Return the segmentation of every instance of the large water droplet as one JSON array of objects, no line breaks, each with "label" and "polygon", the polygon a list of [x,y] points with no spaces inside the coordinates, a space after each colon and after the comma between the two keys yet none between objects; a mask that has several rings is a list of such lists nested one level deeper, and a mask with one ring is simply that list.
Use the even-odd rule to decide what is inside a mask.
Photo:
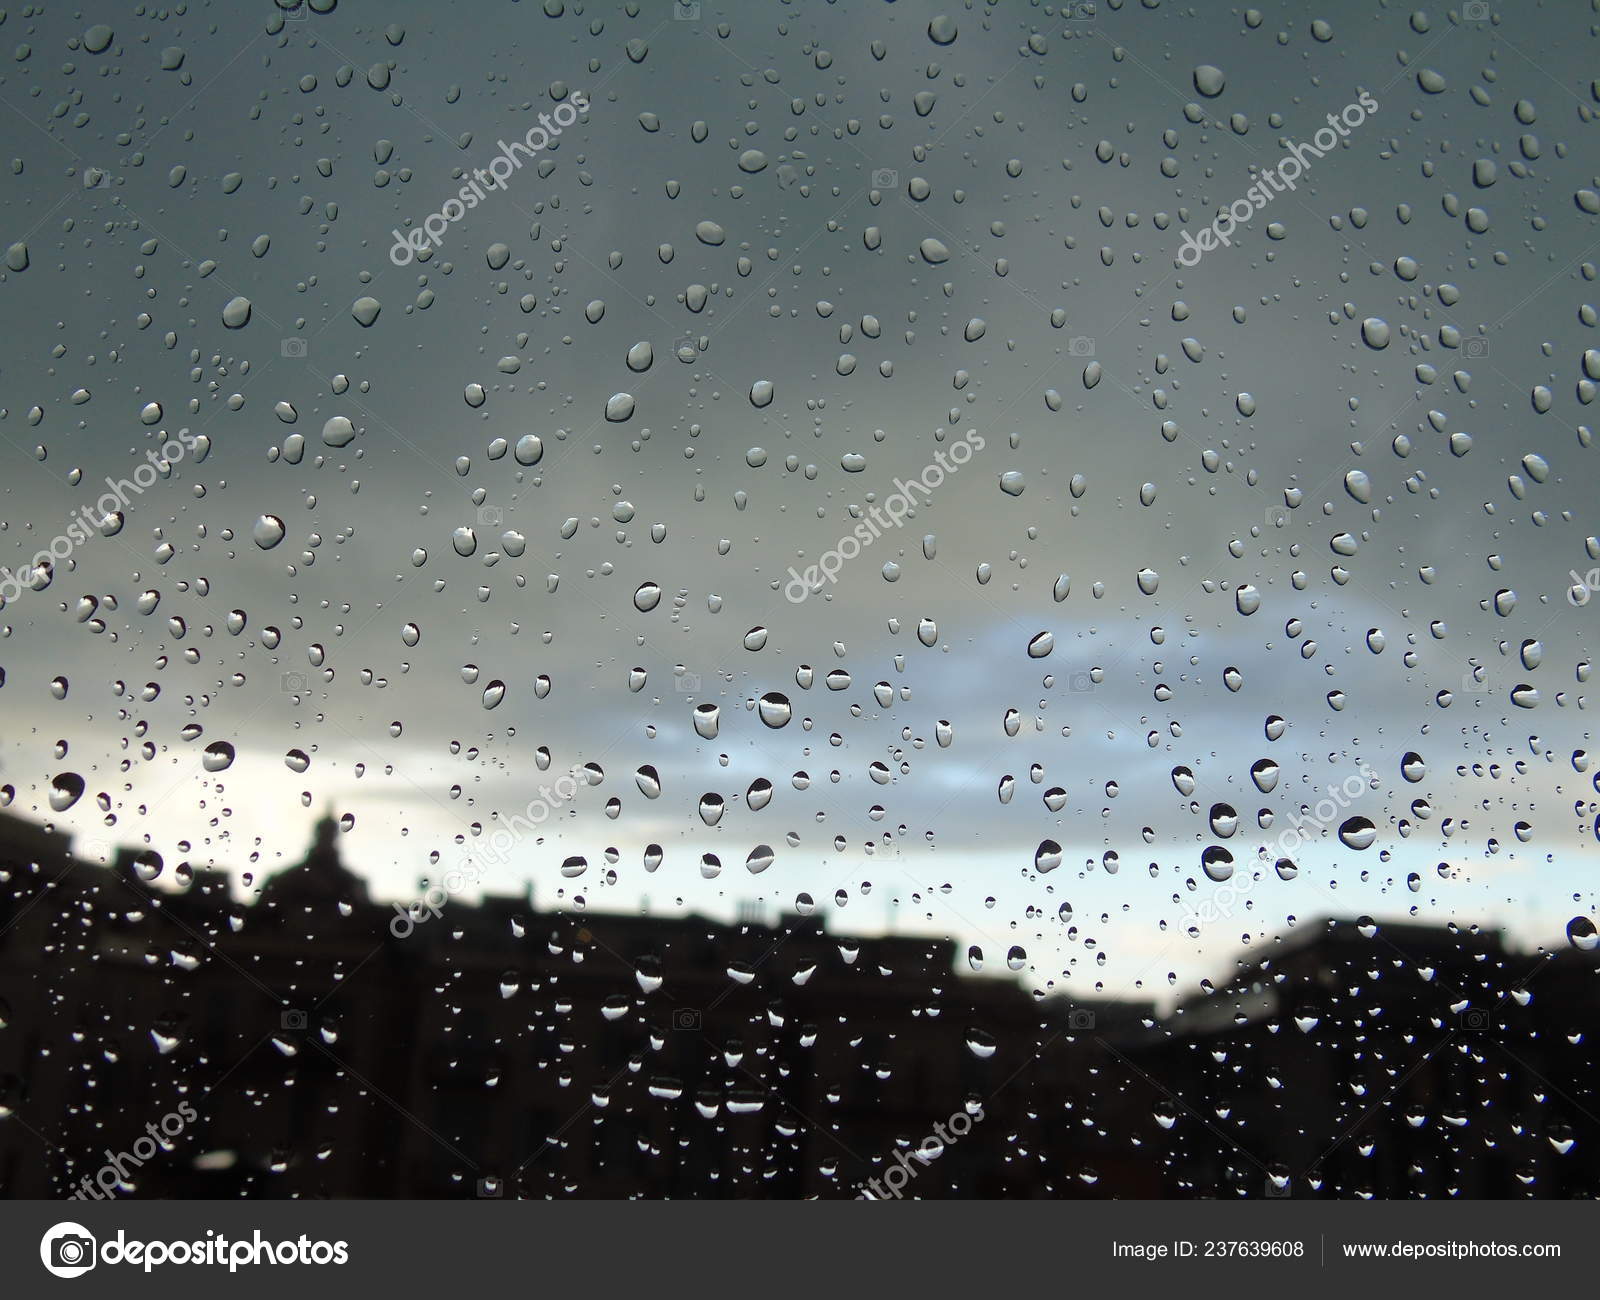
[{"label": "large water droplet", "polygon": [[777,692],[770,692],[762,696],[758,704],[758,716],[765,725],[774,729],[780,728],[788,724],[792,718],[792,707],[787,697]]},{"label": "large water droplet", "polygon": [[1345,820],[1339,828],[1338,835],[1342,843],[1347,847],[1354,850],[1364,850],[1371,847],[1377,837],[1377,831],[1372,821],[1363,816],[1355,816]]},{"label": "large water droplet", "polygon": [[56,812],[63,812],[71,808],[80,799],[86,788],[86,783],[83,777],[77,773],[68,771],[57,774],[52,780],[48,796],[48,802],[51,809]]},{"label": "large water droplet", "polygon": [[252,528],[252,538],[255,544],[263,550],[269,550],[278,545],[284,538],[286,531],[283,521],[275,515],[263,514],[257,518]]}]

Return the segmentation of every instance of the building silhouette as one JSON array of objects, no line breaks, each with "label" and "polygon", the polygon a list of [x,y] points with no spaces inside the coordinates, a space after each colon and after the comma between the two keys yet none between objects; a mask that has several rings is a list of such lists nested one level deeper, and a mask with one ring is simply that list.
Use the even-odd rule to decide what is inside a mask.
[{"label": "building silhouette", "polygon": [[339,858],[337,821],[324,818],[306,859],[235,899],[229,875],[126,850],[108,867],[74,859],[66,838],[0,812],[0,1192],[7,1196],[308,1197],[853,1197],[862,1194],[939,1197],[1590,1196],[1600,1187],[1593,1058],[1598,1006],[1595,953],[1511,953],[1495,931],[1334,921],[1305,924],[1240,966],[1234,979],[1158,1018],[1152,1003],[1035,997],[1011,981],[958,973],[951,940],[830,935],[817,918],[789,915],[774,924],[538,911],[523,897],[409,910],[378,902]]}]

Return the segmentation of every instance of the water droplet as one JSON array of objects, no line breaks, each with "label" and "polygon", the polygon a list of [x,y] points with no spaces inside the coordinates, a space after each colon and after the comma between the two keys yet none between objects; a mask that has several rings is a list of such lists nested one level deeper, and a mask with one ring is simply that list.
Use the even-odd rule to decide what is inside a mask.
[{"label": "water droplet", "polygon": [[1213,882],[1221,883],[1231,878],[1234,872],[1234,856],[1222,846],[1213,845],[1208,847],[1202,852],[1201,863],[1202,871]]},{"label": "water droplet", "polygon": [[57,774],[52,780],[48,796],[48,802],[51,809],[56,812],[64,812],[76,804],[85,791],[86,783],[83,777],[77,773],[68,771]]},{"label": "water droplet", "polygon": [[1262,758],[1251,766],[1251,777],[1260,792],[1269,793],[1277,786],[1280,772],[1279,765],[1273,760]]},{"label": "water droplet", "polygon": [[252,540],[261,550],[270,550],[282,541],[286,533],[285,525],[281,519],[274,515],[262,514],[257,519],[252,528]]},{"label": "water droplet", "polygon": [[1342,843],[1347,847],[1354,850],[1364,850],[1371,847],[1377,837],[1377,831],[1372,821],[1363,816],[1355,816],[1345,820],[1339,828],[1338,835]]},{"label": "water droplet", "polygon": [[716,704],[704,703],[696,706],[693,719],[696,732],[703,739],[715,739],[719,733],[720,709]]},{"label": "water droplet", "polygon": [[1222,838],[1230,838],[1235,834],[1239,821],[1238,814],[1232,806],[1220,802],[1212,805],[1208,819],[1213,833]]}]

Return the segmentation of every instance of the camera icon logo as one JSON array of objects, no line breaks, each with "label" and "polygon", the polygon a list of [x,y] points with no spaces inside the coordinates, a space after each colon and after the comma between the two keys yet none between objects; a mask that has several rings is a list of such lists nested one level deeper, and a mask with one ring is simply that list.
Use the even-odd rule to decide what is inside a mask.
[{"label": "camera icon logo", "polygon": [[887,168],[877,168],[871,174],[871,184],[874,189],[885,190],[892,190],[898,188],[898,170]]},{"label": "camera icon logo", "polygon": [[477,512],[477,520],[480,525],[497,527],[501,525],[503,518],[503,510],[500,506],[480,506]]},{"label": "camera icon logo", "polygon": [[700,1010],[689,1008],[678,1008],[673,1012],[672,1021],[673,1030],[692,1031],[699,1031],[702,1026],[702,1018]]},{"label": "camera icon logo", "polygon": [[1486,0],[1469,0],[1461,6],[1461,19],[1465,22],[1487,22],[1490,18],[1490,7]]},{"label": "camera icon logo", "polygon": [[676,692],[688,694],[698,693],[701,689],[701,678],[697,673],[685,672],[674,677],[674,688]]},{"label": "camera icon logo", "polygon": [[1070,356],[1093,358],[1095,354],[1095,338],[1080,336],[1069,339],[1068,352]]},{"label": "camera icon logo", "polygon": [[1459,1021],[1461,1030],[1479,1032],[1489,1030],[1492,1026],[1492,1014],[1487,1008],[1470,1008],[1460,1014]]},{"label": "camera icon logo", "polygon": [[1078,671],[1071,674],[1068,680],[1068,688],[1070,692],[1079,693],[1091,691],[1094,687],[1094,679],[1089,671]]},{"label": "camera icon logo", "polygon": [[504,1193],[504,1182],[500,1178],[486,1177],[476,1181],[476,1196],[481,1199],[493,1199],[502,1198]]},{"label": "camera icon logo", "polygon": [[106,187],[110,181],[110,176],[104,169],[94,166],[86,166],[82,174],[82,184],[84,189],[96,189]]},{"label": "camera icon logo", "polygon": [[75,1278],[93,1269],[97,1262],[97,1241],[82,1225],[72,1222],[61,1222],[48,1229],[41,1241],[40,1251],[41,1261],[48,1272],[61,1278]]},{"label": "camera icon logo", "polygon": [[1286,527],[1289,522],[1289,513],[1286,507],[1279,506],[1267,507],[1264,516],[1264,522],[1268,527],[1279,528]]},{"label": "camera icon logo", "polygon": [[301,337],[288,337],[281,340],[280,351],[282,357],[288,359],[305,359],[308,354],[308,343],[306,339]]},{"label": "camera icon logo", "polygon": [[1289,1179],[1285,1177],[1278,1177],[1268,1174],[1264,1181],[1264,1195],[1268,1198],[1289,1198],[1293,1195]]},{"label": "camera icon logo", "polygon": [[1095,5],[1089,0],[1065,0],[1058,12],[1060,18],[1070,21],[1088,21],[1093,19],[1095,15]]},{"label": "camera icon logo", "polygon": [[1490,692],[1491,688],[1486,678],[1480,677],[1477,670],[1469,669],[1462,674],[1460,690],[1464,694],[1486,694]]},{"label": "camera icon logo", "polygon": [[700,5],[698,0],[674,0],[673,9],[674,19],[680,21],[697,21],[700,17]]},{"label": "camera icon logo", "polygon": [[1490,341],[1486,338],[1474,336],[1463,340],[1462,351],[1464,357],[1470,359],[1484,359],[1490,355]]},{"label": "camera icon logo", "polygon": [[77,844],[79,856],[86,860],[112,863],[116,851],[110,841],[99,838],[90,838],[82,841]]},{"label": "camera icon logo", "polygon": [[281,1012],[281,1026],[284,1030],[293,1031],[304,1031],[308,1024],[308,1017],[306,1011],[292,1009]]},{"label": "camera icon logo", "polygon": [[1096,1017],[1093,1011],[1082,1008],[1075,1008],[1069,1012],[1067,1019],[1069,1029],[1075,1031],[1092,1031],[1096,1025]]},{"label": "camera icon logo", "polygon": [[285,693],[301,693],[307,689],[307,679],[304,673],[296,671],[289,671],[282,674],[280,678],[280,689]]}]

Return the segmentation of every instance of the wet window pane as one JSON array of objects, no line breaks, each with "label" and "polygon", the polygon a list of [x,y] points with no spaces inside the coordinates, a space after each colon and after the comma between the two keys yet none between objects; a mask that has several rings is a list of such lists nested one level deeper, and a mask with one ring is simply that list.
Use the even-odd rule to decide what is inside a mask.
[{"label": "wet window pane", "polygon": [[5,347],[0,388],[0,1193],[10,1197],[1530,1198],[1594,1195],[1597,779],[1589,691],[1600,582],[1592,408],[1599,379],[1593,34],[1580,7],[1283,6],[1260,10],[1148,3],[640,3],[110,5],[0,14]]}]

